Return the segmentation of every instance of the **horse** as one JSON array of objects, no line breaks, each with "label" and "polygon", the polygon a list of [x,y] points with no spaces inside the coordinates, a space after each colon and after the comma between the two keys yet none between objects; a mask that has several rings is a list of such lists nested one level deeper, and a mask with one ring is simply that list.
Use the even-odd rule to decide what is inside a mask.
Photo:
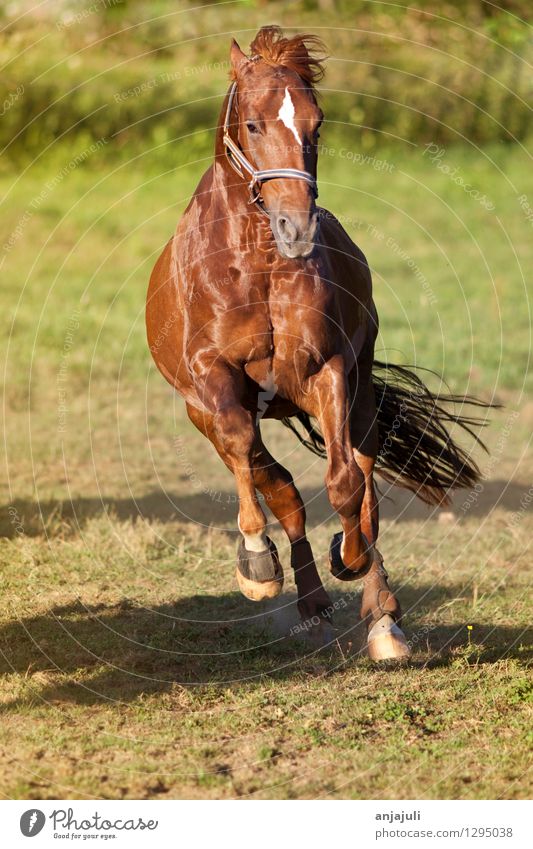
[{"label": "horse", "polygon": [[203,175],[173,235],[164,248],[151,274],[146,307],[147,339],[155,364],[167,381],[183,396],[190,420],[210,442],[235,479],[239,502],[236,577],[241,592],[252,601],[275,598],[283,588],[283,570],[276,546],[266,533],[267,523],[258,492],[288,536],[300,615],[304,621],[329,626],[332,604],[320,578],[307,535],[305,506],[291,475],[268,451],[261,438],[261,419],[277,419],[290,428],[307,447],[326,458],[325,485],[329,501],[339,517],[341,530],[333,536],[329,553],[330,572],[341,581],[362,580],[361,619],[366,625],[367,653],[372,660],[404,662],[410,652],[401,624],[401,609],[378,551],[379,511],[374,472],[409,489],[429,504],[445,504],[450,490],[476,484],[479,468],[448,434],[450,423],[472,432],[473,419],[449,412],[443,400],[469,402],[467,397],[434,395],[412,369],[374,360],[378,317],[372,294],[372,278],[366,258],[333,214],[317,205],[317,161],[319,129],[325,116],[318,104],[316,85],[324,75],[325,45],[314,35],[285,36],[278,26],[262,27],[251,43],[248,57],[233,39],[230,47],[231,77],[217,125],[213,162]]}]

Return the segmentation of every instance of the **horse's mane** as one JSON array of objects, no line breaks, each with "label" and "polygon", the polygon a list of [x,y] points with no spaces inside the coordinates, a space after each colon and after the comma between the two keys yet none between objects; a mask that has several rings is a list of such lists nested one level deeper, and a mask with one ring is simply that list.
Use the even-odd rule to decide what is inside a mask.
[{"label": "horse's mane", "polygon": [[279,26],[271,25],[260,29],[250,45],[251,56],[259,56],[267,63],[273,66],[280,65],[288,68],[295,72],[312,88],[324,77],[324,61],[326,57],[325,45],[320,38],[311,34],[305,34],[297,35],[291,38],[284,37],[283,32]]}]

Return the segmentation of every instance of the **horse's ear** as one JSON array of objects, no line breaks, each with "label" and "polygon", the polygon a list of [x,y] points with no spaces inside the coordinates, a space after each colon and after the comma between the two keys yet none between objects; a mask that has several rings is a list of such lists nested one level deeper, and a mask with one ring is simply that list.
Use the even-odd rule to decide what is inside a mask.
[{"label": "horse's ear", "polygon": [[241,70],[244,66],[249,60],[243,52],[235,39],[232,39],[231,47],[230,52],[230,58],[233,71],[236,76]]}]

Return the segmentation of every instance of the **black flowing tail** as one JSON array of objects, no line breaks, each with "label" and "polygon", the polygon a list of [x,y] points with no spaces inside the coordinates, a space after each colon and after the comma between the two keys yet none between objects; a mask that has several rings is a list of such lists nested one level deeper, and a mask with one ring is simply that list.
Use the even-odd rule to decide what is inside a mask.
[{"label": "black flowing tail", "polygon": [[[457,427],[467,432],[474,442],[487,449],[473,429],[485,426],[486,420],[451,412],[447,405],[487,408],[495,406],[469,396],[432,393],[414,371],[407,367],[374,361],[373,370],[373,383],[376,399],[379,447],[376,463],[376,471],[389,482],[410,490],[428,504],[444,504],[448,502],[448,491],[459,488],[471,488],[480,478],[480,469],[469,455],[450,435],[447,429]],[[283,423],[292,430],[306,447],[319,456],[326,456],[324,439],[308,414],[299,412],[295,417],[306,431],[305,435],[298,430],[291,417],[282,419]]]}]

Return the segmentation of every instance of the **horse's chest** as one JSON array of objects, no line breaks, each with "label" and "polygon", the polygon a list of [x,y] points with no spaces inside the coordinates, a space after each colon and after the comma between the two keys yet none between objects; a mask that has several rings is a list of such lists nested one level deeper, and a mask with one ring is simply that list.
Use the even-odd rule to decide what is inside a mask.
[{"label": "horse's chest", "polygon": [[339,350],[342,336],[331,288],[320,280],[309,276],[298,280],[284,280],[274,281],[270,288],[268,304],[268,327],[263,330],[265,340],[268,339],[268,350],[263,349],[263,357],[257,357],[254,362],[248,362],[245,368],[248,374],[263,390],[291,400],[296,400],[309,377],[317,372],[328,359]]},{"label": "horse's chest", "polygon": [[272,356],[273,352],[273,332],[269,314],[267,302],[263,300],[248,304],[239,304],[220,315],[217,324],[217,335],[225,350],[226,355],[237,364],[263,360]]},{"label": "horse's chest", "polygon": [[301,273],[293,279],[286,279],[281,275],[273,280],[270,292],[270,318],[273,329],[273,340],[275,357],[280,365],[287,360],[304,367],[307,360],[314,361],[327,359],[338,345],[340,324],[336,304],[334,288],[312,269],[307,273]]}]

